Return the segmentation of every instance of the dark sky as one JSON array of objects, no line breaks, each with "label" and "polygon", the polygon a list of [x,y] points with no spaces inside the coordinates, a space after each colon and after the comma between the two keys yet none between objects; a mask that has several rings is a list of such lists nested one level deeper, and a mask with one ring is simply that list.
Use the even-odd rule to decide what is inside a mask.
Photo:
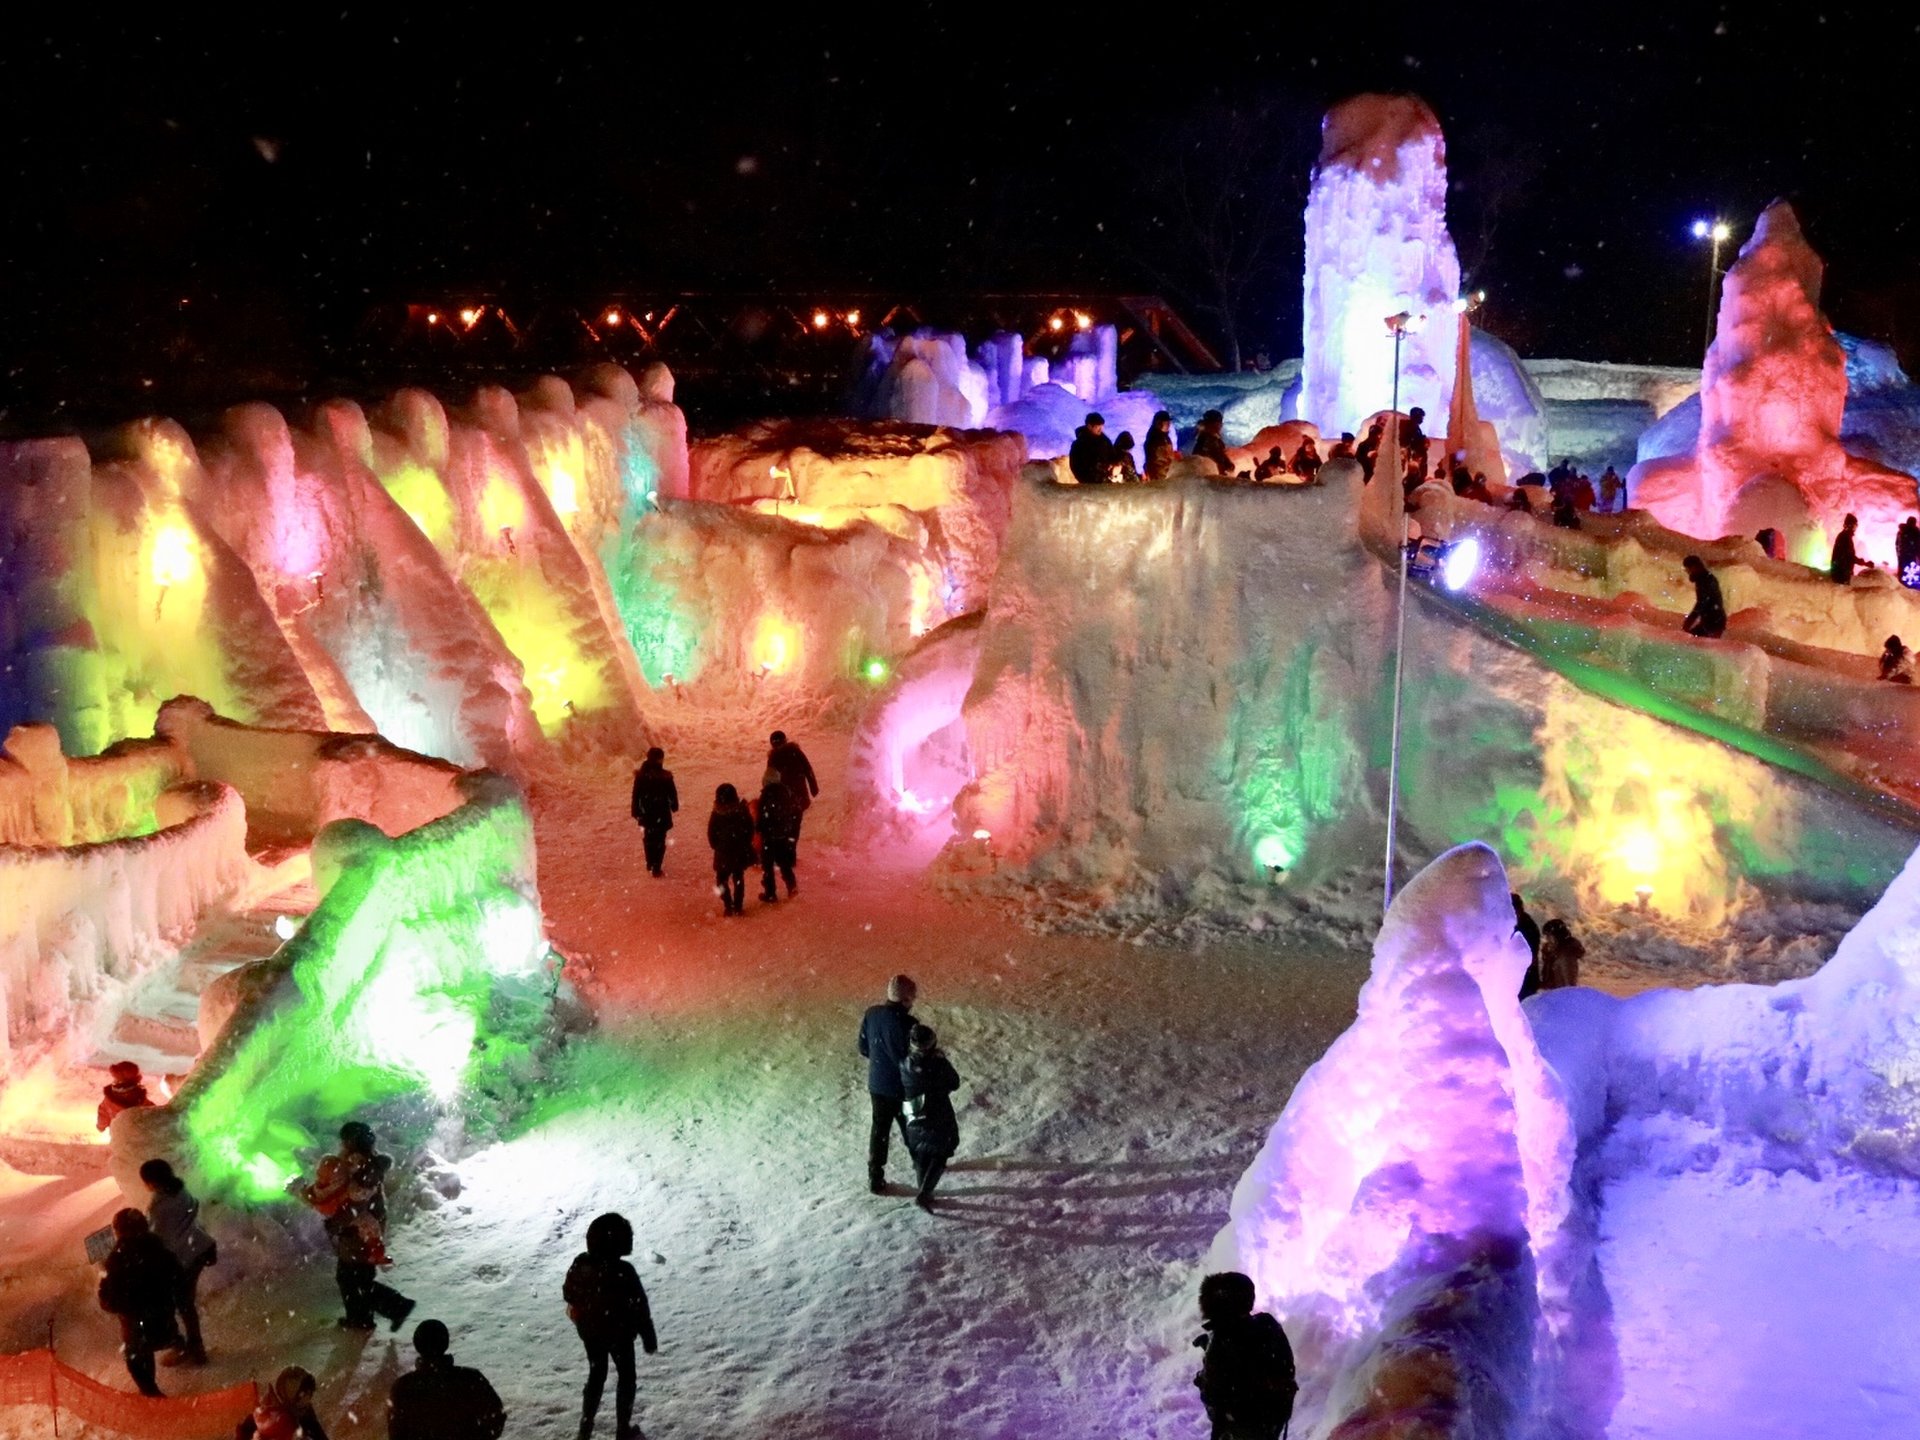
[{"label": "dark sky", "polygon": [[208,365],[305,364],[373,300],[468,287],[523,301],[637,288],[1163,290],[1203,313],[1206,289],[1175,199],[1177,169],[1234,194],[1230,217],[1269,241],[1239,317],[1250,342],[1285,356],[1298,350],[1300,201],[1323,107],[1358,89],[1411,89],[1432,102],[1449,134],[1452,225],[1473,281],[1491,292],[1484,324],[1528,354],[1685,363],[1697,358],[1706,264],[1687,222],[1715,210],[1741,227],[1775,194],[1793,197],[1828,264],[1828,309],[1839,325],[1920,351],[1920,197],[1914,181],[1920,30],[1870,7],[1615,6],[1601,19],[1546,3],[1523,25],[1504,17],[1520,7],[1206,6],[1090,9],[899,4],[858,19],[848,7],[692,6],[610,27],[606,7],[525,6],[434,22],[352,7],[197,28],[155,10],[141,22],[83,14],[52,29],[13,15],[0,35],[0,159],[8,202],[0,234],[0,359],[16,387],[110,345],[144,361],[196,326],[215,338],[183,352]]}]

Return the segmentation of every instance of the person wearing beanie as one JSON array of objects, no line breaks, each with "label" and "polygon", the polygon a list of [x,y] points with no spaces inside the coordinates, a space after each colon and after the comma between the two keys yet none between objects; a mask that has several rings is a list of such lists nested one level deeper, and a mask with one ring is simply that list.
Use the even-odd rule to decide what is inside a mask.
[{"label": "person wearing beanie", "polygon": [[506,1413],[496,1390],[479,1370],[454,1364],[450,1351],[450,1334],[445,1324],[437,1320],[426,1320],[416,1327],[412,1341],[418,1357],[415,1368],[393,1380],[388,1403],[388,1431],[390,1440],[497,1440],[505,1430]]},{"label": "person wearing beanie", "polygon": [[959,1076],[940,1046],[934,1029],[917,1023],[910,1032],[910,1050],[900,1067],[908,1149],[915,1163],[917,1184],[915,1203],[925,1211],[933,1208],[932,1196],[947,1164],[959,1145],[959,1131],[951,1097],[960,1084]]},{"label": "person wearing beanie", "polygon": [[104,1260],[96,1298],[101,1309],[115,1316],[121,1327],[123,1356],[129,1374],[141,1394],[152,1397],[161,1396],[156,1380],[156,1351],[180,1343],[175,1320],[176,1299],[182,1280],[181,1267],[163,1243],[152,1232],[144,1213],[128,1207],[117,1212],[111,1221],[115,1244]]},{"label": "person wearing beanie", "polygon": [[182,1271],[175,1307],[184,1332],[184,1347],[161,1357],[161,1364],[205,1365],[207,1361],[197,1303],[197,1287],[202,1272],[219,1259],[215,1240],[199,1225],[199,1203],[165,1159],[154,1158],[142,1163],[138,1174],[152,1195],[147,1212],[150,1229],[176,1259]]},{"label": "person wearing beanie", "polygon": [[631,1224],[621,1214],[609,1212],[596,1217],[587,1228],[586,1250],[573,1260],[563,1284],[563,1300],[590,1361],[578,1431],[579,1440],[588,1440],[592,1433],[603,1393],[610,1359],[616,1372],[616,1435],[619,1440],[631,1440],[640,1433],[632,1422],[636,1391],[635,1339],[649,1355],[657,1353],[658,1344],[645,1291],[632,1264],[625,1258],[632,1253],[634,1242]]},{"label": "person wearing beanie", "polygon": [[1076,429],[1068,454],[1069,471],[1079,484],[1106,483],[1113,458],[1113,446],[1104,433],[1104,417],[1095,411],[1087,414],[1082,425]]},{"label": "person wearing beanie", "polygon": [[235,1431],[236,1440],[328,1440],[327,1433],[315,1410],[313,1402],[317,1387],[314,1376],[302,1367],[288,1366],[280,1371],[270,1386],[264,1390],[254,1410],[240,1422]]},{"label": "person wearing beanie", "polygon": [[1224,416],[1218,409],[1209,409],[1203,416],[1197,428],[1191,449],[1193,456],[1211,461],[1222,476],[1234,475],[1234,466],[1223,438]]},{"label": "person wearing beanie", "polygon": [[789,900],[798,892],[795,870],[800,816],[798,809],[779,769],[770,764],[763,774],[761,789],[753,805],[756,831],[759,837],[763,884],[760,899],[768,904],[777,900],[775,884],[776,868],[784,882]]},{"label": "person wearing beanie", "polygon": [[649,748],[644,762],[634,775],[630,807],[632,816],[642,829],[645,861],[649,874],[655,878],[662,878],[668,833],[674,824],[673,817],[679,807],[673,773],[664,767],[664,751],[658,747]]},{"label": "person wearing beanie", "polygon": [[142,1072],[138,1064],[131,1061],[118,1061],[110,1067],[110,1083],[104,1087],[97,1111],[97,1129],[102,1132],[107,1131],[115,1118],[126,1110],[152,1107],[154,1103],[145,1088]]},{"label": "person wearing beanie", "polygon": [[723,901],[723,916],[734,916],[744,913],[745,872],[756,863],[754,819],[749,807],[742,802],[733,784],[721,784],[716,789],[714,807],[709,817],[708,838],[712,850],[716,889]]},{"label": "person wearing beanie", "polygon": [[899,1123],[904,1143],[907,1137],[902,1111],[904,1099],[900,1067],[909,1052],[910,1035],[913,1024],[911,1011],[918,992],[914,981],[907,975],[897,974],[888,983],[886,1002],[865,1010],[858,1037],[858,1053],[868,1061],[868,1085],[871,1107],[868,1159],[869,1192],[885,1194],[885,1171],[892,1128]]}]

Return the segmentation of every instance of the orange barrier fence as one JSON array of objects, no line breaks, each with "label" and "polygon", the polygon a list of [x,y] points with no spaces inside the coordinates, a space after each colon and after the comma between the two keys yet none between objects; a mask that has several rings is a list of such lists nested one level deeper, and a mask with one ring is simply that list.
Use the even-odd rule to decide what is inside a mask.
[{"label": "orange barrier fence", "polygon": [[105,1385],[59,1361],[49,1349],[0,1356],[0,1405],[46,1406],[52,1410],[56,1432],[63,1414],[95,1427],[109,1429],[144,1440],[205,1440],[230,1434],[257,1404],[258,1388],[252,1381],[201,1395],[153,1398]]}]

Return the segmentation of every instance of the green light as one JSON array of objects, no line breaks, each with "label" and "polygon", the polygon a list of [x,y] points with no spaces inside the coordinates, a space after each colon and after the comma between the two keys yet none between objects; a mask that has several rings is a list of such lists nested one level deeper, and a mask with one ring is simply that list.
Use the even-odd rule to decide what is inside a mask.
[{"label": "green light", "polygon": [[888,678],[889,668],[885,660],[876,656],[868,659],[863,666],[863,676],[869,683],[877,685],[882,683]]},{"label": "green light", "polygon": [[1269,869],[1286,869],[1293,863],[1294,856],[1288,843],[1282,836],[1268,835],[1261,838],[1254,847],[1254,858],[1259,865]]}]

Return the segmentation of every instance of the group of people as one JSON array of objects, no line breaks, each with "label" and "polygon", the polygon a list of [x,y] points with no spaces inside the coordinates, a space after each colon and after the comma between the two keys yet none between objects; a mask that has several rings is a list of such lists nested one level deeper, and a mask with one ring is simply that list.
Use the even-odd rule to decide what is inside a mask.
[{"label": "group of people", "polygon": [[[758,793],[745,801],[732,783],[718,784],[707,830],[716,885],[725,917],[744,914],[747,872],[758,865],[762,876],[760,898],[764,904],[778,901],[776,878],[790,899],[797,895],[797,852],[805,813],[819,793],[818,780],[804,751],[782,731],[773,731]],[[630,813],[641,828],[647,869],[654,878],[663,878],[667,839],[679,807],[677,788],[661,747],[653,747],[633,779]]]},{"label": "group of people", "polygon": [[958,1073],[939,1044],[937,1033],[911,1014],[918,992],[913,978],[901,973],[889,980],[886,1002],[869,1007],[863,1014],[857,1042],[858,1053],[867,1060],[871,1118],[867,1163],[869,1192],[887,1194],[885,1174],[893,1129],[898,1126],[916,1173],[915,1205],[931,1211],[934,1191],[959,1143],[959,1129],[952,1098],[960,1083]]},{"label": "group of people", "polygon": [[1209,462],[1219,476],[1271,482],[1288,476],[1313,484],[1325,460],[1354,454],[1352,434],[1346,434],[1327,456],[1321,456],[1314,436],[1304,435],[1290,457],[1275,446],[1251,471],[1238,472],[1223,436],[1223,412],[1211,408],[1199,419],[1189,452],[1179,451],[1171,413],[1162,409],[1152,416],[1141,461],[1135,462],[1133,435],[1124,431],[1112,439],[1106,437],[1104,416],[1091,411],[1076,431],[1068,453],[1068,468],[1075,481],[1082,485],[1164,480],[1175,460],[1186,458]]},{"label": "group of people", "polygon": [[[207,1361],[196,1298],[199,1276],[218,1259],[218,1247],[199,1221],[199,1205],[168,1161],[151,1158],[139,1172],[152,1197],[146,1212],[126,1207],[112,1217],[113,1244],[103,1260],[97,1303],[120,1322],[124,1362],[140,1394],[159,1398],[155,1363],[203,1365]],[[629,1259],[635,1241],[629,1221],[610,1212],[589,1223],[584,1250],[570,1263],[561,1297],[588,1359],[578,1436],[588,1440],[596,1422],[610,1364],[616,1373],[616,1433],[620,1440],[638,1437],[632,1419],[637,1389],[635,1344],[651,1355],[659,1348],[645,1289]],[[313,1181],[295,1181],[289,1188],[319,1214],[336,1255],[336,1278],[344,1311],[340,1328],[370,1331],[380,1316],[397,1333],[416,1303],[377,1281],[376,1270],[390,1263],[385,1246],[385,1183],[393,1159],[377,1150],[372,1128],[355,1120],[341,1127],[338,1151],[320,1160]],[[448,1326],[431,1318],[414,1328],[415,1368],[395,1379],[387,1402],[390,1440],[499,1440],[508,1418],[500,1397],[480,1371],[454,1364]],[[298,1366],[281,1370],[237,1429],[237,1440],[328,1440],[315,1408],[316,1378]]]}]

